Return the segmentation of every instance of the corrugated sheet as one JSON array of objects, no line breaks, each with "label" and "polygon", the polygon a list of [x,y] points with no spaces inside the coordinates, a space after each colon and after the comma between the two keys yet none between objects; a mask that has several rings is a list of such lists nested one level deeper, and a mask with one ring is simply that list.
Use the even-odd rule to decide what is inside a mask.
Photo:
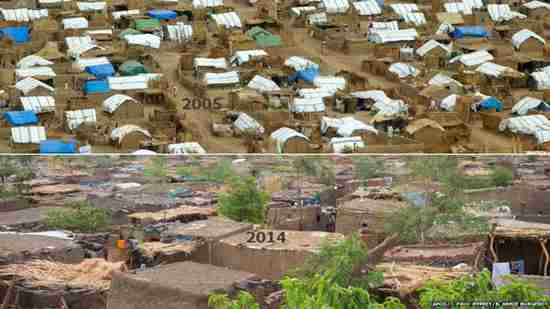
[{"label": "corrugated sheet", "polygon": [[237,84],[240,82],[239,75],[237,71],[230,71],[232,72],[216,73],[205,73],[203,81],[208,85],[226,85]]},{"label": "corrugated sheet", "polygon": [[414,12],[418,12],[419,10],[417,4],[411,3],[399,3],[397,4],[391,4],[390,6],[395,13],[402,17],[408,13]]},{"label": "corrugated sheet", "polygon": [[211,15],[212,17],[216,22],[218,26],[222,26],[226,28],[242,28],[242,24],[239,15],[235,12],[230,12],[226,13],[216,14]]},{"label": "corrugated sheet", "polygon": [[54,93],[55,89],[48,85],[31,77],[28,77],[17,82],[15,86],[18,90],[22,91],[25,95],[35,89],[39,87],[44,88]]},{"label": "corrugated sheet", "polygon": [[8,21],[27,22],[36,20],[48,17],[48,9],[41,9],[37,10],[24,8],[18,9],[0,9],[4,20]]},{"label": "corrugated sheet", "polygon": [[67,111],[65,113],[67,124],[70,130],[77,128],[83,123],[85,122],[94,123],[97,121],[95,109],[81,109],[83,110]]},{"label": "corrugated sheet", "polygon": [[227,67],[227,63],[225,58],[205,58],[197,57],[195,58],[194,59],[194,67],[197,68],[204,67],[208,67],[226,69]]},{"label": "corrugated sheet", "polygon": [[515,104],[512,109],[512,113],[514,113],[521,116],[526,115],[529,111],[529,110],[537,108],[542,104],[543,104],[548,108],[550,108],[550,105],[539,99],[531,97],[524,97]]},{"label": "corrugated sheet", "polygon": [[145,135],[151,138],[151,134],[146,130],[141,128],[141,127],[134,125],[124,125],[124,126],[116,128],[111,131],[111,136],[110,136],[112,140],[117,142],[120,143],[125,136],[130,133],[135,132],[140,132]]},{"label": "corrugated sheet", "polygon": [[370,16],[382,14],[382,10],[378,4],[375,0],[368,0],[364,1],[361,1],[353,2],[353,7],[357,10],[359,15],[362,16]]},{"label": "corrugated sheet", "polygon": [[384,43],[406,41],[414,41],[418,36],[416,29],[410,28],[412,29],[392,30],[373,30],[369,36],[369,41],[376,43]]},{"label": "corrugated sheet", "polygon": [[54,63],[43,58],[35,55],[30,55],[23,58],[17,63],[16,67],[20,69],[29,68],[37,66],[49,66],[54,64]]},{"label": "corrugated sheet", "polygon": [[280,88],[276,83],[271,80],[266,78],[259,75],[257,75],[248,83],[247,87],[264,92],[265,91],[276,91],[280,90]]},{"label": "corrugated sheet", "polygon": [[393,63],[389,68],[388,70],[393,73],[397,75],[398,75],[399,78],[403,78],[411,76],[415,77],[419,74],[419,70],[414,67],[413,66],[406,63]]},{"label": "corrugated sheet", "polygon": [[445,3],[444,5],[446,12],[453,13],[460,13],[464,15],[471,15],[473,14],[472,9],[472,7],[467,4],[463,2],[448,2],[450,3]]},{"label": "corrugated sheet", "polygon": [[283,147],[287,140],[294,137],[298,137],[306,140],[309,141],[307,137],[300,133],[292,129],[286,127],[282,127],[270,134],[270,137],[276,141],[278,153],[282,153]]},{"label": "corrugated sheet", "polygon": [[196,8],[206,8],[222,6],[224,5],[223,0],[193,0],[193,7]]},{"label": "corrugated sheet", "polygon": [[124,102],[128,101],[136,103],[138,103],[138,101],[129,96],[121,94],[115,94],[104,101],[102,105],[103,106],[103,110],[109,113],[112,113],[116,111]]},{"label": "corrugated sheet", "polygon": [[295,113],[302,113],[321,112],[325,112],[325,106],[324,102],[322,98],[295,98],[291,105],[291,111]]},{"label": "corrugated sheet", "polygon": [[106,9],[106,2],[77,2],[77,6],[79,10],[83,12],[96,11],[102,11]]},{"label": "corrugated sheet", "polygon": [[33,68],[16,69],[16,74],[17,78],[22,78],[38,76],[47,77],[55,77],[56,75],[52,68],[48,67],[31,67]]},{"label": "corrugated sheet", "polygon": [[141,74],[133,76],[119,77],[108,77],[108,82],[110,90],[133,90],[148,89],[148,81],[158,79],[163,75],[159,74],[155,74],[151,73],[152,74]]},{"label": "corrugated sheet", "polygon": [[21,102],[24,110],[28,111],[32,111],[37,114],[47,112],[55,112],[55,99],[50,96],[33,96],[31,97],[20,97]]},{"label": "corrugated sheet", "polygon": [[310,67],[319,68],[319,65],[315,63],[308,59],[302,57],[296,56],[292,56],[285,61],[285,65],[291,67],[295,70],[298,71],[306,69]]},{"label": "corrugated sheet", "polygon": [[479,65],[485,62],[492,61],[494,58],[491,54],[484,50],[480,50],[482,51],[478,51],[458,56],[450,60],[450,63],[455,63],[453,62],[459,61],[463,64],[467,66],[474,66]]},{"label": "corrugated sheet", "polygon": [[265,132],[264,128],[253,118],[248,115],[248,114],[241,112],[240,114],[239,112],[239,116],[233,123],[234,127],[240,132],[254,132],[261,135]]},{"label": "corrugated sheet", "polygon": [[417,26],[426,24],[427,22],[425,15],[421,12],[411,12],[413,13],[408,13],[402,16],[406,22],[412,23]]},{"label": "corrugated sheet", "polygon": [[193,28],[191,25],[187,25],[182,22],[178,22],[174,25],[166,25],[166,27],[168,34],[168,39],[172,41],[183,42],[191,40],[193,35]]},{"label": "corrugated sheet", "polygon": [[349,2],[346,0],[322,0],[321,2],[327,13],[344,13],[348,11],[350,6],[349,7]]},{"label": "corrugated sheet", "polygon": [[360,136],[355,136],[357,137],[337,137],[331,138],[330,143],[329,143],[334,153],[344,153],[348,148],[350,152],[360,148],[364,148],[366,146],[365,145]]},{"label": "corrugated sheet", "polygon": [[206,150],[199,144],[195,142],[188,142],[184,143],[174,144],[169,144],[168,147],[168,152],[171,154],[206,154]]},{"label": "corrugated sheet", "polygon": [[346,81],[344,77],[328,76],[318,76],[314,78],[313,83],[316,87],[323,89],[342,90],[346,89]]},{"label": "corrugated sheet", "polygon": [[526,29],[523,29],[514,34],[511,39],[513,44],[516,49],[520,47],[527,39],[532,38],[536,39],[544,45],[545,44],[545,40],[540,36],[534,32],[530,30]]},{"label": "corrugated sheet", "polygon": [[493,21],[497,22],[508,21],[515,18],[519,18],[523,19],[527,17],[527,16],[511,10],[510,6],[507,4],[488,4],[487,9],[490,16]]},{"label": "corrugated sheet", "polygon": [[38,144],[42,141],[46,140],[46,129],[42,126],[24,126],[22,127],[15,127],[11,128],[11,138],[14,143],[21,144]]},{"label": "corrugated sheet", "polygon": [[112,15],[115,20],[117,20],[124,16],[131,16],[140,15],[140,10],[136,10],[138,9],[134,10],[118,11],[112,12]]},{"label": "corrugated sheet", "polygon": [[537,138],[539,143],[547,142],[550,137],[550,121],[543,115],[530,115],[528,116],[522,116],[509,118],[502,120],[499,126],[499,130],[502,131],[508,130],[514,133],[521,134],[532,135]]},{"label": "corrugated sheet", "polygon": [[448,53],[452,52],[451,51],[449,47],[434,40],[430,40],[424,44],[416,50],[416,52],[419,56],[423,56],[427,53],[433,49],[438,47],[443,49]]},{"label": "corrugated sheet", "polygon": [[85,29],[89,27],[88,21],[86,18],[82,17],[76,17],[72,18],[67,18],[62,20],[62,22],[64,29]]},{"label": "corrugated sheet", "polygon": [[161,38],[155,35],[151,34],[129,34],[131,35],[127,35],[123,38],[129,43],[127,44],[144,46],[158,49],[159,47],[160,49]]}]

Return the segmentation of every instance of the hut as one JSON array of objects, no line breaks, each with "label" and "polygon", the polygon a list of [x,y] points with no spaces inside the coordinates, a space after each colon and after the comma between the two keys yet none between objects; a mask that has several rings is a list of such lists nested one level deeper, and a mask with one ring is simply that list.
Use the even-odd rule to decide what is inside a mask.
[{"label": "hut", "polygon": [[141,146],[143,142],[151,140],[151,135],[148,131],[141,128],[135,125],[124,125],[124,126],[113,129],[110,136],[112,141],[115,142],[116,146],[122,149],[135,150],[141,149]]},{"label": "hut", "polygon": [[446,141],[451,145],[458,142],[463,141],[468,141],[471,133],[471,128],[461,119],[458,113],[454,112],[432,112],[427,114],[427,118],[434,121],[444,128],[446,133],[445,136]]},{"label": "hut", "polygon": [[527,29],[524,29],[517,32],[513,35],[511,39],[513,45],[515,49],[521,52],[530,53],[528,54],[536,53],[542,56],[544,47],[546,42],[542,37],[532,31]]},{"label": "hut", "polygon": [[129,96],[121,94],[116,94],[103,101],[103,110],[107,113],[113,118],[121,120],[127,119],[144,118],[144,105],[139,102],[133,98]]},{"label": "hut", "polygon": [[528,115],[526,116],[511,117],[501,121],[498,128],[500,132],[507,132],[516,135],[521,143],[524,149],[533,150],[542,148],[543,149],[550,149],[550,119],[549,121],[545,115]]},{"label": "hut", "polygon": [[275,144],[276,148],[276,153],[309,153],[310,146],[308,138],[302,134],[292,129],[286,127],[282,127],[272,133],[270,137]]},{"label": "hut", "polygon": [[547,3],[542,1],[536,0],[535,0],[524,3],[521,8],[521,11],[527,14],[530,18],[539,19],[543,19],[550,15],[550,4]]},{"label": "hut", "polygon": [[450,151],[450,145],[446,142],[445,137],[445,129],[440,125],[436,122],[430,119],[419,119],[410,123],[405,129],[407,136],[412,139],[422,143],[425,145],[425,151],[432,153],[446,153]]},{"label": "hut", "polygon": [[141,74],[150,73],[145,67],[143,64],[135,60],[128,60],[123,63],[120,66],[118,70],[121,75],[124,76],[132,76]]},{"label": "hut", "polygon": [[446,61],[450,54],[451,48],[438,42],[434,40],[429,40],[420,47],[416,49],[416,53],[424,62],[426,66],[433,68],[440,68],[445,67]]}]

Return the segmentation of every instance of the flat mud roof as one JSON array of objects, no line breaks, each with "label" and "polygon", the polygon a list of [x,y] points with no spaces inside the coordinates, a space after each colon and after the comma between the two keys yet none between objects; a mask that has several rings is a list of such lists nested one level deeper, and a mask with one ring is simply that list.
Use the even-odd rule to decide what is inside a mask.
[{"label": "flat mud roof", "polygon": [[175,225],[166,232],[167,235],[172,235],[196,237],[213,240],[221,239],[239,233],[252,229],[253,225],[248,223],[242,223],[219,217],[212,217],[206,220],[201,220],[188,223]]}]

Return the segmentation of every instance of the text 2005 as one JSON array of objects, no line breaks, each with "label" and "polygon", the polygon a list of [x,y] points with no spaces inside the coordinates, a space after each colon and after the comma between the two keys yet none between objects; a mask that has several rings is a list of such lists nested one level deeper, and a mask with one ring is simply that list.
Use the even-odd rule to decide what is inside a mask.
[{"label": "text 2005", "polygon": [[188,110],[214,110],[221,109],[222,105],[221,103],[223,99],[222,97],[217,97],[213,99],[207,98],[203,98],[196,97],[192,98],[183,98],[183,109]]}]

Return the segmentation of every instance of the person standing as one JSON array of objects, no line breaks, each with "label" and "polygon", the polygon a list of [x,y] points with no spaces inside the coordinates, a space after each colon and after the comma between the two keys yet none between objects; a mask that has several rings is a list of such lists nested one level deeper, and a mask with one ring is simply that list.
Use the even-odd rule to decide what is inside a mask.
[{"label": "person standing", "polygon": [[367,222],[364,221],[361,225],[361,229],[360,227],[359,232],[361,238],[365,244],[367,244],[368,238],[368,226]]}]

